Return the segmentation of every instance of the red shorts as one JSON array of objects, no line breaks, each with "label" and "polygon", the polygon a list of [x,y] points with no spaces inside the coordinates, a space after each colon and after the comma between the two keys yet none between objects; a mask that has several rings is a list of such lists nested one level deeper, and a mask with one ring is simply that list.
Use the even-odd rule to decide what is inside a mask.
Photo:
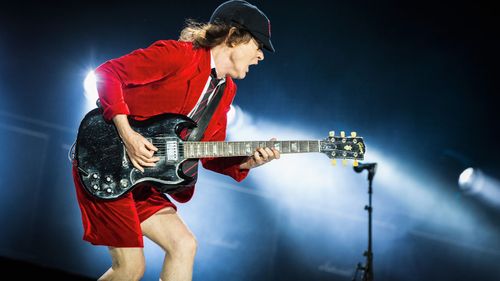
[{"label": "red shorts", "polygon": [[73,165],[73,177],[76,189],[77,198],[81,212],[84,231],[83,239],[95,245],[103,245],[115,247],[143,247],[143,237],[140,223],[142,222],[163,208],[170,207],[176,209],[176,206],[162,193],[153,187],[139,187],[133,189],[125,195],[115,200],[101,200],[94,197],[87,192],[82,184],[77,172],[77,168]]}]

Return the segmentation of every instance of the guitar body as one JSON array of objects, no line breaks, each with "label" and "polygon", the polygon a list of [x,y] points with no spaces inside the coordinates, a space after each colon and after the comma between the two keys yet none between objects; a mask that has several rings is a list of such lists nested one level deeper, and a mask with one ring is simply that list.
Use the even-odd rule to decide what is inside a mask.
[{"label": "guitar body", "polygon": [[144,173],[135,168],[128,157],[123,143],[113,123],[105,121],[99,108],[94,109],[85,116],[80,125],[78,132],[75,151],[79,175],[86,190],[92,195],[102,199],[114,199],[119,197],[136,187],[143,184],[152,185],[162,192],[169,193],[180,191],[182,187],[193,185],[196,181],[196,176],[190,177],[183,173],[182,168],[186,162],[198,161],[198,159],[185,159],[182,153],[182,140],[179,136],[181,131],[186,128],[190,129],[197,127],[195,123],[185,116],[172,114],[159,115],[144,121],[137,121],[129,118],[130,126],[159,149],[154,155],[160,158],[155,167],[145,167]]}]

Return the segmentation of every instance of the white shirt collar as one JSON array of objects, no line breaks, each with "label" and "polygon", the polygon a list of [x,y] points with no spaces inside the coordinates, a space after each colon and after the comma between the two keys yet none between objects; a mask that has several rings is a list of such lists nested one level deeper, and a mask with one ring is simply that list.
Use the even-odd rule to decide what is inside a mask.
[{"label": "white shirt collar", "polygon": [[[212,54],[212,50],[210,50],[210,55],[211,65],[211,69],[215,68],[216,69],[216,73],[217,71],[214,59]],[[227,77],[223,77],[221,80],[221,82],[225,82],[226,78]]]}]

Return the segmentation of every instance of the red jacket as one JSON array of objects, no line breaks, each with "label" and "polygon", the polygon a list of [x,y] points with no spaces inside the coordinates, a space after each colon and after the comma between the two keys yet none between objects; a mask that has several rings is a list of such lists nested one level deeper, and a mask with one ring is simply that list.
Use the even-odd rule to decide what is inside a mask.
[{"label": "red jacket", "polygon": [[[144,49],[139,49],[119,58],[107,61],[96,69],[97,85],[99,96],[104,112],[105,119],[110,120],[117,114],[126,114],[136,119],[141,120],[163,113],[173,113],[187,115],[195,106],[202,92],[210,73],[211,68],[210,50],[205,48],[193,49],[192,42],[182,42],[171,40],[161,40]],[[206,130],[202,140],[211,141],[224,141],[226,136],[227,113],[236,93],[236,86],[231,78],[227,76],[224,94]],[[248,175],[248,170],[240,170],[239,166],[243,160],[240,156],[229,158],[209,158],[200,160],[206,169],[230,176],[237,181],[243,180]],[[174,199],[180,202],[186,202],[190,200],[194,191],[194,186],[184,192],[171,195]]]}]

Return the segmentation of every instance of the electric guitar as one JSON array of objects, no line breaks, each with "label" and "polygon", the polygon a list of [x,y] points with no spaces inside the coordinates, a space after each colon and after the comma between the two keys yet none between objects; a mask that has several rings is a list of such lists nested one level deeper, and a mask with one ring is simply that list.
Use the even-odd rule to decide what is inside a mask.
[{"label": "electric guitar", "polygon": [[209,142],[187,141],[180,137],[180,132],[186,128],[190,130],[196,127],[196,123],[187,117],[174,114],[165,114],[156,116],[140,122],[129,117],[131,127],[158,148],[154,155],[160,158],[154,167],[144,167],[144,172],[140,171],[133,166],[129,159],[124,145],[113,123],[105,121],[99,107],[87,113],[80,124],[75,146],[75,158],[77,162],[78,173],[85,188],[91,195],[101,199],[114,199],[123,195],[135,187],[144,184],[152,185],[162,192],[167,193],[174,193],[179,191],[184,187],[192,185],[196,182],[196,176],[189,176],[184,173],[182,165],[190,161],[197,161],[201,158],[251,156],[258,147],[268,147],[277,149],[281,154],[294,153],[318,152],[326,154],[331,159],[353,159],[356,166],[358,160],[364,160],[365,146],[362,138],[353,133],[347,138],[343,132],[338,137],[331,131],[328,137],[323,140],[267,141]]}]

